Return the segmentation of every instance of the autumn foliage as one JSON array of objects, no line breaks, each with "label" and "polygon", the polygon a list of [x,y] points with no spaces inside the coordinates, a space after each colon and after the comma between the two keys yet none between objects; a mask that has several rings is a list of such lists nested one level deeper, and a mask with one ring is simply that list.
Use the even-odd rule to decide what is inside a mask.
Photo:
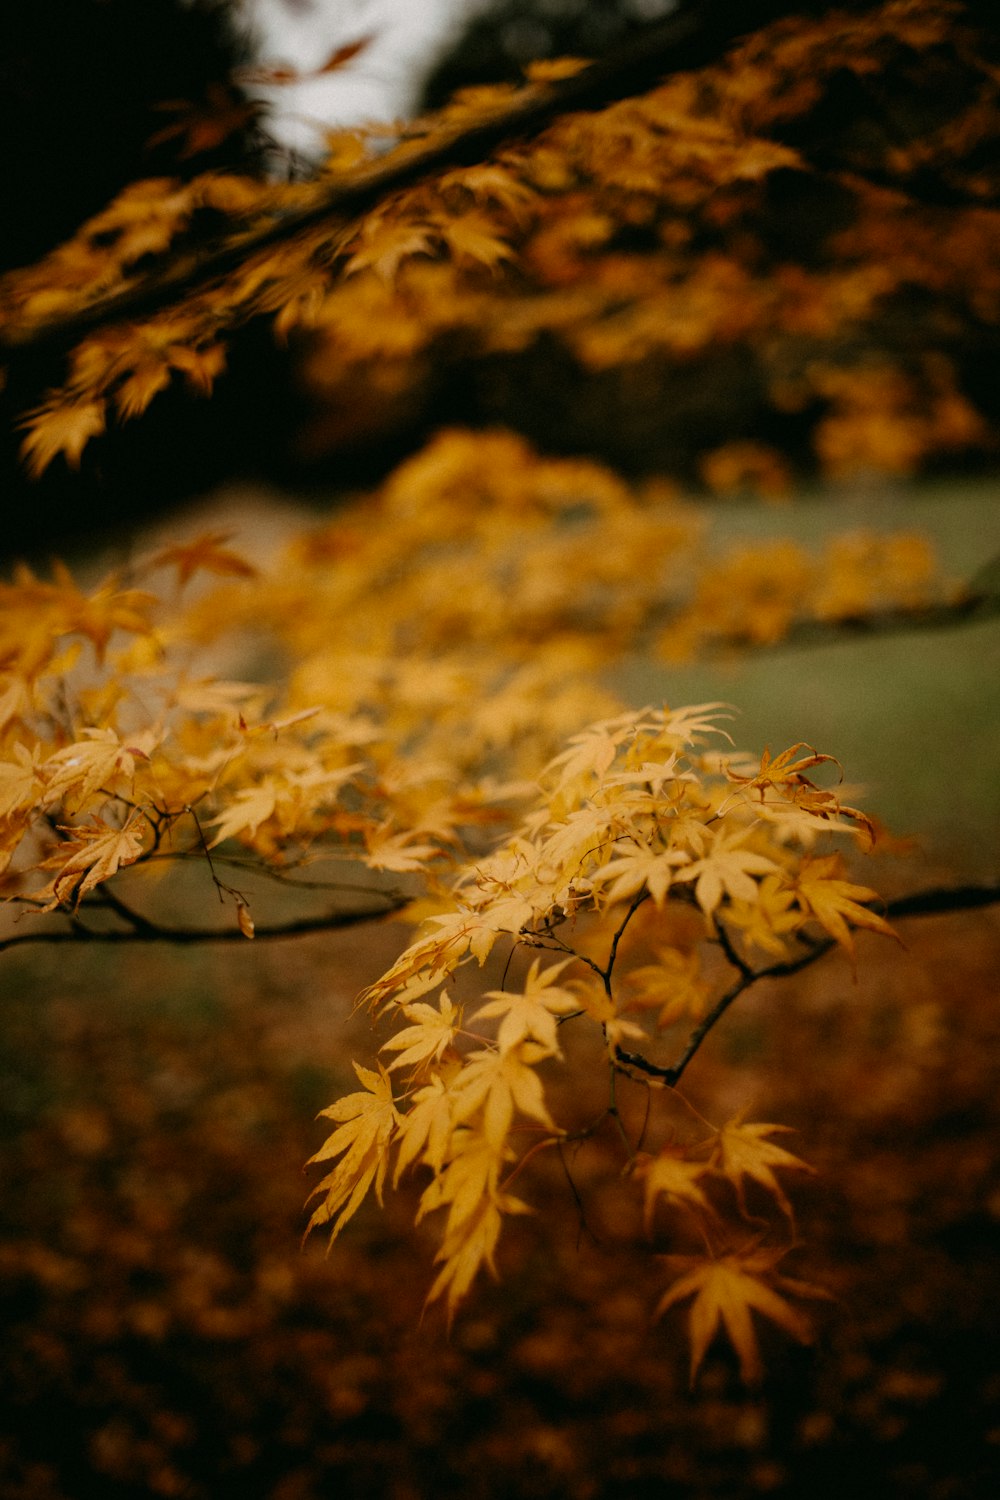
[{"label": "autumn foliage", "polygon": [[[592,457],[553,457],[507,427],[441,429],[370,492],[352,497],[265,568],[247,561],[236,538],[216,532],[170,543],[85,586],[60,564],[43,577],[21,565],[0,588],[0,881],[16,920],[1,943],[238,941],[398,919],[411,939],[362,995],[380,1029],[352,1090],[328,1105],[310,1224],[336,1238],[369,1197],[410,1191],[417,1223],[435,1226],[428,1298],[452,1318],[482,1273],[502,1268],[504,1224],[532,1211],[535,1169],[558,1157],[575,1211],[574,1159],[595,1137],[614,1141],[639,1237],[651,1245],[650,1313],[685,1305],[693,1380],[718,1332],[731,1342],[747,1382],[760,1380],[759,1319],[804,1342],[812,1327],[802,1304],[823,1291],[783,1269],[797,1243],[791,1186],[808,1168],[773,1121],[702,1117],[678,1087],[709,1031],[759,979],[790,979],[835,950],[853,972],[858,931],[894,939],[893,910],[857,866],[880,845],[881,827],[844,788],[835,745],[737,750],[738,722],[725,704],[631,706],[618,700],[609,673],[627,651],[675,664],[708,652],[769,647],[802,633],[934,620],[976,605],[977,595],[947,579],[921,535],[856,527],[814,552],[787,540],[712,551],[701,514],[673,473],[630,478]],[[295,347],[315,411],[304,442],[318,452],[391,429],[441,370],[538,356],[577,373],[586,390],[655,392],[725,354],[752,367],[752,428],[689,442],[678,468],[713,492],[785,497],[798,467],[905,475],[955,455],[981,460],[996,447],[992,412],[955,328],[1000,322],[995,164],[986,150],[1000,123],[997,77],[960,5],[894,0],[867,11],[780,22],[705,69],[672,75],[647,92],[521,131],[472,166],[440,159],[474,127],[510,117],[586,71],[576,60],[536,67],[523,87],[468,91],[393,139],[337,135],[318,179],[281,184],[213,173],[135,183],[68,242],[0,285],[0,319],[8,352],[60,336],[72,345],[63,374],[21,418],[27,471],[84,463],[112,423],[139,417],[175,379],[206,396],[224,372],[234,331],[258,318]],[[846,78],[859,87],[904,51],[915,74],[947,53],[976,84],[944,124],[899,145],[819,164],[795,141]],[[838,211],[798,257],[773,239],[768,203],[828,186]],[[259,880],[332,903],[303,920],[269,915]],[[168,915],[178,870],[208,915],[193,923]],[[600,1111],[580,1107],[574,1071],[607,1083]],[[947,187],[948,205],[919,196],[928,180]]]},{"label": "autumn foliage", "polygon": [[[281,185],[216,173],[135,183],[48,258],[3,280],[0,299],[5,341],[12,347],[98,320],[72,352],[64,375],[26,416],[25,459],[36,473],[61,454],[72,464],[111,421],[136,417],[175,379],[206,393],[224,370],[228,338],[247,321],[265,319],[301,349],[303,374],[320,408],[306,435],[310,451],[328,451],[390,429],[428,401],[446,369],[498,371],[498,392],[527,381],[541,402],[544,381],[573,374],[580,390],[572,411],[549,399],[538,438],[628,456],[628,445],[690,463],[718,488],[786,489],[795,465],[817,461],[834,476],[872,469],[899,474],[993,450],[994,409],[981,373],[982,335],[1000,319],[995,273],[998,97],[989,44],[956,2],[897,0],[869,9],[782,21],[742,41],[712,67],[672,75],[650,91],[593,109],[559,113],[559,89],[587,82],[582,62],[537,64],[524,86],[467,89],[442,110],[408,125],[386,154],[382,136],[336,135],[320,177]],[[510,139],[473,166],[447,163],[465,133],[509,122]],[[532,426],[531,404],[496,396],[492,415]],[[522,139],[524,112],[548,110],[553,122]],[[704,409],[731,412],[732,432],[721,442]],[[936,102],[946,76],[948,110]]]},{"label": "autumn foliage", "polygon": [[[724,705],[624,712],[596,685],[600,668],[645,631],[652,648],[720,636],[710,597],[712,564],[694,567],[699,531],[692,512],[656,487],[640,496],[598,464],[540,458],[513,435],[443,434],[377,491],[292,545],[285,561],[263,575],[217,533],[169,546],[86,591],[62,568],[47,582],[22,569],[3,590],[4,754],[0,767],[7,894],[23,911],[9,943],[57,934],[83,940],[253,938],[262,915],[241,888],[255,869],[340,899],[306,931],[397,915],[417,926],[415,938],[366,996],[390,1032],[378,1057],[356,1067],[361,1090],[334,1103],[312,1223],[338,1233],[366,1196],[415,1173],[424,1184],[416,1212],[440,1222],[439,1270],[429,1292],[453,1313],[484,1266],[492,1270],[504,1217],[530,1207],[531,1165],[542,1151],[566,1152],[614,1124],[648,1231],[708,1245],[659,1305],[691,1293],[694,1367],[721,1318],[748,1376],[760,1374],[750,1307],[802,1338],[808,1325],[781,1294],[805,1289],[777,1267],[794,1234],[782,1173],[804,1165],[772,1138],[781,1127],[732,1120],[717,1127],[677,1109],[677,1084],[707,1031],[757,978],[795,973],[838,944],[854,963],[854,929],[891,933],[874,890],[850,876],[844,855],[872,847],[875,825],[839,795],[834,758],[801,744],[756,760],[731,749]],[[723,562],[727,590],[745,604],[729,641],[775,641],[808,606],[807,578],[820,590],[811,608],[827,616],[837,569],[800,560],[803,596],[754,604],[754,582],[767,550]],[[579,1059],[574,1034],[593,1033],[588,1067],[608,1071],[608,1106],[590,1120],[549,1099],[550,1080]],[[868,607],[909,604],[935,585],[931,562],[914,542],[897,542],[910,568],[869,569]],[[157,912],[164,871],[193,862],[204,897],[223,901],[215,922],[178,927]],[[648,1119],[633,1136],[618,1117],[617,1079],[649,1090]],[[774,1244],[742,1218],[745,1182],[756,1183],[775,1209]],[[285,661],[280,677],[248,682],[219,663]],[[669,585],[686,574],[697,579],[694,598]]]}]

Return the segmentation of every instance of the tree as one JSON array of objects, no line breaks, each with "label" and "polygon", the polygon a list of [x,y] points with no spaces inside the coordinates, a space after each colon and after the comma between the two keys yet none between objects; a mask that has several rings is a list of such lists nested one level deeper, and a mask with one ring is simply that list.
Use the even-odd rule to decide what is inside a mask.
[{"label": "tree", "polygon": [[[998,100],[990,37],[962,5],[894,1],[780,21],[694,68],[686,29],[595,68],[569,59],[530,68],[526,85],[469,90],[384,144],[356,132],[332,138],[329,165],[314,181],[278,184],[214,172],[135,183],[61,248],[5,280],[0,297],[6,350],[67,364],[22,418],[26,469],[87,465],[111,421],[138,418],[175,379],[210,394],[237,329],[263,318],[296,347],[314,406],[306,441],[326,454],[421,427],[461,383],[481,392],[461,413],[479,425],[441,429],[262,576],[220,533],[176,541],[86,590],[60,565],[48,579],[21,567],[0,594],[0,802],[6,894],[26,915],[4,944],[241,941],[403,918],[415,935],[366,996],[391,1030],[376,1055],[356,1064],[360,1089],[333,1102],[312,1223],[338,1234],[368,1194],[418,1176],[417,1216],[439,1215],[438,1273],[429,1293],[453,1314],[494,1256],[505,1218],[525,1211],[538,1159],[570,1148],[613,1132],[647,1233],[682,1256],[659,1310],[689,1297],[692,1376],[721,1327],[751,1382],[761,1375],[752,1311],[804,1340],[807,1284],[779,1269],[796,1233],[783,1176],[806,1165],[773,1139],[782,1127],[737,1116],[712,1126],[687,1107],[678,1086],[712,1026],[760,978],[791,978],[839,947],[854,965],[857,929],[891,938],[896,918],[994,903],[997,887],[917,890],[883,901],[853,861],[887,842],[878,822],[840,795],[835,756],[802,742],[754,757],[730,748],[724,705],[626,707],[601,680],[624,651],[641,648],[668,660],[840,633],[954,626],[997,610],[989,571],[956,591],[919,535],[850,533],[816,557],[788,540],[714,557],[679,483],[782,496],[808,467],[910,474],[942,461],[986,462],[996,441],[995,391],[980,378],[1000,316],[989,251],[996,238]],[[192,866],[224,903],[220,926],[163,918],[161,871]],[[252,875],[337,896],[330,911],[272,921],[246,890]],[[581,1118],[565,1075],[606,1075],[607,1103]],[[847,100],[853,127],[829,133]]]}]

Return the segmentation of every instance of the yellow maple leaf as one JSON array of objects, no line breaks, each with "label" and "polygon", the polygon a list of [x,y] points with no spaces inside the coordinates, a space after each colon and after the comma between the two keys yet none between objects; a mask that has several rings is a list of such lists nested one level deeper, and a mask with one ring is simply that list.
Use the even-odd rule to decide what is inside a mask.
[{"label": "yellow maple leaf", "polygon": [[484,1267],[495,1275],[494,1255],[502,1224],[501,1210],[490,1197],[479,1197],[472,1214],[446,1236],[435,1259],[442,1267],[427,1296],[428,1305],[446,1294],[449,1324],[480,1269]]},{"label": "yellow maple leaf", "polygon": [[16,743],[12,746],[14,759],[0,761],[0,820],[10,819],[16,813],[29,812],[36,807],[42,785],[39,764],[39,749],[37,745],[30,750],[24,744]]},{"label": "yellow maple leaf", "polygon": [[469,212],[455,217],[441,220],[438,226],[440,235],[457,261],[484,265],[495,274],[503,261],[513,261],[515,257],[510,245],[497,234],[497,226],[486,215],[476,212]]},{"label": "yellow maple leaf", "polygon": [[705,1010],[711,987],[703,975],[700,955],[696,948],[689,951],[657,945],[657,962],[634,967],[627,972],[626,981],[629,991],[628,1009],[646,1010],[659,1007],[657,1026],[664,1029],[684,1017],[699,1021]]},{"label": "yellow maple leaf", "polygon": [[598,887],[608,882],[613,882],[601,896],[609,906],[632,898],[645,889],[657,907],[662,907],[677,867],[690,862],[690,856],[685,850],[640,848],[619,853],[610,861],[593,872],[590,880]]},{"label": "yellow maple leaf", "polygon": [[469,1054],[464,1066],[452,1083],[456,1123],[476,1121],[490,1150],[498,1157],[501,1153],[517,1110],[557,1134],[558,1130],[546,1107],[542,1082],[533,1065],[551,1053],[533,1041],[523,1041],[505,1053],[492,1049],[480,1049]]},{"label": "yellow maple leaf", "polygon": [[712,1207],[700,1184],[706,1173],[706,1164],[686,1159],[682,1151],[667,1146],[654,1157],[647,1157],[638,1164],[637,1170],[643,1182],[645,1191],[644,1214],[647,1233],[651,1232],[657,1200],[663,1199],[687,1205],[702,1213],[712,1213]]},{"label": "yellow maple leaf", "polygon": [[151,561],[152,567],[171,566],[177,569],[178,587],[182,588],[198,570],[218,575],[250,578],[257,576],[257,570],[242,557],[224,546],[230,538],[230,533],[214,532],[204,534],[187,543],[173,545],[156,554]]},{"label": "yellow maple leaf", "polygon": [[28,430],[21,446],[21,455],[31,476],[38,477],[61,452],[71,468],[79,468],[83,449],[91,438],[104,432],[106,424],[106,403],[99,399],[74,401],[57,395],[51,401],[40,406],[26,416],[19,425]]},{"label": "yellow maple leaf", "polygon": [[239,834],[252,838],[261,824],[273,815],[277,803],[278,789],[273,778],[268,778],[257,786],[244,788],[237,791],[229,807],[212,821],[218,827],[210,846],[214,847]]},{"label": "yellow maple leaf", "polygon": [[392,825],[387,823],[366,831],[367,863],[374,869],[402,873],[418,872],[424,870],[428,862],[442,854],[438,845],[420,841],[421,835],[419,830],[393,830]]},{"label": "yellow maple leaf", "polygon": [[393,1180],[395,1186],[405,1170],[417,1160],[431,1168],[436,1174],[441,1172],[452,1143],[452,1100],[446,1086],[445,1076],[436,1070],[425,1085],[416,1091],[409,1109],[399,1118],[399,1146]]},{"label": "yellow maple leaf", "polygon": [[689,1314],[689,1335],[691,1347],[690,1377],[692,1385],[716,1332],[724,1331],[739,1359],[741,1376],[746,1384],[758,1384],[762,1375],[760,1352],[751,1314],[754,1310],[787,1331],[797,1341],[807,1343],[812,1336],[808,1320],[779,1294],[764,1278],[776,1279],[781,1286],[802,1294],[817,1294],[801,1284],[773,1276],[779,1255],[761,1251],[747,1255],[729,1254],[713,1260],[700,1261],[668,1289],[657,1306],[656,1316],[661,1316],[670,1306],[689,1297],[694,1298]]},{"label": "yellow maple leaf", "polygon": [[104,653],[114,633],[119,630],[138,635],[150,635],[153,629],[150,617],[151,608],[157,602],[153,596],[143,591],[132,589],[119,590],[113,577],[88,598],[82,598],[67,622],[68,629],[87,636],[92,642],[99,662],[103,661]]},{"label": "yellow maple leaf", "polygon": [[443,989],[438,998],[438,1009],[424,1002],[405,1003],[401,1008],[406,1019],[413,1023],[384,1043],[381,1050],[397,1051],[401,1054],[389,1065],[389,1071],[403,1067],[417,1068],[432,1061],[439,1061],[442,1055],[451,1044],[462,1019],[461,1009],[455,1006],[447,992]]},{"label": "yellow maple leaf", "polygon": [[634,1041],[648,1042],[648,1036],[643,1028],[625,1020],[618,1014],[615,1003],[601,984],[589,978],[573,982],[580,1008],[590,1017],[599,1024],[604,1034],[609,1056],[614,1060],[614,1055],[618,1047]]},{"label": "yellow maple leaf", "polygon": [[83,738],[57,751],[45,760],[42,770],[46,793],[52,799],[64,799],[74,810],[81,807],[97,790],[110,790],[119,778],[131,779],[135,774],[135,759],[148,760],[148,753],[138,746],[125,746],[112,729],[90,729],[83,731]]},{"label": "yellow maple leaf", "polygon": [[56,868],[57,872],[47,886],[36,893],[36,899],[45,900],[42,911],[49,912],[69,903],[74,896],[74,910],[78,908],[82,899],[100,884],[109,879],[121,868],[134,863],[142,854],[144,825],[138,813],[134,813],[121,828],[111,828],[99,818],[94,818],[90,826],[62,829],[70,836],[57,852],[44,861],[44,868]]},{"label": "yellow maple leaf", "polygon": [[[23,721],[32,710],[33,702],[29,676],[11,675],[1,675],[0,680],[0,730],[4,730],[9,725],[18,721]],[[4,656],[4,645],[0,640],[0,657]]]},{"label": "yellow maple leaf", "polygon": [[575,75],[592,65],[592,59],[569,56],[560,56],[555,58],[534,59],[524,67],[525,78],[531,83],[546,84],[557,82]]},{"label": "yellow maple leaf", "polygon": [[499,1173],[511,1154],[504,1148],[499,1149],[477,1129],[457,1129],[450,1138],[450,1157],[422,1195],[417,1220],[438,1209],[448,1210],[441,1244],[434,1261],[442,1267],[428,1294],[428,1305],[445,1294],[449,1323],[481,1267],[495,1274],[494,1254],[505,1213],[527,1213],[527,1205],[499,1188]]},{"label": "yellow maple leaf", "polygon": [[772,1194],[788,1216],[792,1218],[792,1209],[785,1193],[774,1173],[775,1168],[792,1169],[811,1173],[815,1171],[809,1164],[768,1140],[769,1136],[789,1130],[790,1127],[767,1123],[744,1123],[738,1115],[719,1131],[717,1146],[721,1170],[733,1182],[745,1212],[743,1178],[750,1177]]},{"label": "yellow maple leaf", "polygon": [[453,170],[440,178],[440,190],[446,195],[456,191],[469,194],[475,201],[493,203],[515,220],[523,218],[525,213],[539,198],[536,191],[505,168],[495,163],[484,164]]},{"label": "yellow maple leaf", "polygon": [[511,1153],[505,1148],[499,1150],[479,1131],[468,1127],[454,1130],[451,1139],[448,1159],[421,1196],[417,1218],[418,1222],[428,1214],[443,1208],[448,1210],[445,1231],[446,1239],[474,1217],[481,1204],[488,1200],[497,1201],[500,1170],[511,1157]]},{"label": "yellow maple leaf", "polygon": [[778,873],[778,867],[772,858],[742,847],[750,832],[745,827],[733,831],[725,830],[716,836],[708,853],[702,858],[680,868],[674,878],[679,881],[695,881],[695,897],[706,916],[710,916],[725,898],[752,902],[757,898],[758,885],[753,876]]},{"label": "yellow maple leaf", "polygon": [[861,927],[898,939],[898,935],[884,918],[859,903],[878,900],[878,893],[869,888],[840,879],[843,866],[840,855],[834,855],[804,859],[795,881],[796,894],[803,911],[816,919],[853,959],[855,950],[850,926]]},{"label": "yellow maple leaf", "polygon": [[344,268],[344,276],[352,276],[368,268],[386,283],[394,283],[401,263],[414,257],[435,254],[436,231],[427,224],[394,217],[381,213],[367,217],[353,253]]},{"label": "yellow maple leaf", "polygon": [[521,992],[491,991],[487,993],[487,1002],[474,1013],[474,1020],[497,1016],[502,1017],[497,1034],[497,1044],[501,1053],[508,1053],[528,1038],[553,1055],[559,1055],[557,1036],[557,1017],[580,1009],[579,996],[568,989],[556,985],[554,981],[571,960],[564,960],[539,973],[541,960],[537,958],[533,961]]},{"label": "yellow maple leaf", "polygon": [[801,911],[793,909],[795,895],[788,885],[786,876],[766,875],[760,883],[756,899],[750,903],[738,901],[732,903],[726,913],[727,924],[743,929],[745,942],[771,954],[778,959],[787,959],[790,951],[784,938],[800,929],[805,919]]},{"label": "yellow maple leaf", "polygon": [[341,1098],[320,1114],[337,1122],[339,1126],[310,1160],[309,1165],[339,1157],[336,1166],[316,1187],[310,1197],[322,1199],[310,1218],[306,1233],[320,1225],[331,1224],[331,1243],[355,1212],[373,1184],[380,1204],[388,1163],[390,1146],[398,1124],[398,1115],[393,1101],[391,1082],[384,1067],[376,1074],[354,1062],[354,1069],[364,1089]]}]

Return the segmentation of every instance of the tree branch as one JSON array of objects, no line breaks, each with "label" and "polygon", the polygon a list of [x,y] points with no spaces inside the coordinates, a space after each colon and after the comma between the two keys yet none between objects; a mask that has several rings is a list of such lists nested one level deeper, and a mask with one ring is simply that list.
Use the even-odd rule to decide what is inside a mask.
[{"label": "tree branch", "polygon": [[136,935],[147,933],[147,940],[153,940],[158,934],[157,925],[130,907],[105,885],[94,892],[95,904],[102,905],[113,912],[123,920]]},{"label": "tree branch", "polygon": [[949,602],[918,606],[907,609],[897,608],[881,610],[864,615],[831,620],[805,619],[795,623],[783,638],[756,649],[781,649],[789,646],[806,648],[844,640],[865,640],[915,631],[948,629],[981,623],[1000,616],[1000,592],[976,592],[971,590],[967,594]]},{"label": "tree branch", "polygon": [[[0,953],[15,947],[28,944],[89,943],[119,944],[164,942],[182,946],[204,943],[231,942],[245,943],[249,940],[237,926],[223,928],[169,927],[151,922],[125,908],[120,915],[132,924],[127,930],[96,930],[82,926],[76,918],[70,931],[22,933],[0,941]],[[290,938],[343,929],[389,917],[409,904],[409,898],[393,895],[382,907],[330,913],[283,923],[256,926],[253,941]]]},{"label": "tree branch", "polygon": [[957,911],[977,909],[1000,902],[1000,883],[985,885],[945,886],[932,888],[888,901],[881,908],[883,915],[890,918],[953,913]]},{"label": "tree branch", "polygon": [[[669,1087],[675,1087],[707,1036],[738,997],[753,984],[763,979],[788,977],[805,969],[837,945],[832,937],[820,941],[799,957],[754,970],[736,955],[728,938],[722,943],[728,959],[740,970],[740,976],[720,998],[690,1035],[686,1047],[677,1062],[668,1066],[653,1063],[642,1054],[616,1049],[615,1058],[617,1062],[663,1082]],[[902,918],[977,909],[1000,902],[1000,884],[978,886],[938,887],[895,899],[880,906],[885,917]],[[876,903],[865,903],[873,908]]]},{"label": "tree branch", "polygon": [[639,907],[649,898],[649,891],[641,890],[633,899],[612,938],[606,968],[601,973],[609,1001],[612,997],[611,977],[620,943],[625,931]]},{"label": "tree branch", "polygon": [[542,87],[534,84],[519,91],[492,116],[471,126],[444,128],[424,142],[414,138],[384,161],[368,164],[325,185],[319,179],[314,201],[304,208],[285,213],[263,227],[234,235],[206,250],[170,260],[170,265],[106,294],[76,312],[42,321],[27,329],[0,329],[0,350],[59,351],[105,323],[133,320],[153,313],[183,293],[225,275],[252,256],[329,219],[353,219],[375,205],[385,196],[448,166],[475,164],[503,143],[537,134],[553,117],[570,110],[596,109],[654,85],[664,74],[703,66],[720,56],[739,37],[789,13],[826,9],[818,0],[757,0],[749,13],[744,0],[699,0],[699,4],[681,10],[636,36],[574,76]]}]

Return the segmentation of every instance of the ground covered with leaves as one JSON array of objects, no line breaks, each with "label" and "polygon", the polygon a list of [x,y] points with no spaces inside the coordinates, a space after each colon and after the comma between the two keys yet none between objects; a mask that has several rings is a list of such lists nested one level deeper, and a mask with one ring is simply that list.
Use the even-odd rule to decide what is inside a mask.
[{"label": "ground covered with leaves", "polygon": [[[651,1322],[651,1248],[625,1217],[614,1143],[594,1138],[568,1164],[585,1219],[554,1155],[546,1214],[516,1221],[501,1247],[502,1283],[481,1286],[448,1335],[436,1310],[420,1321],[433,1244],[412,1222],[414,1188],[361,1215],[327,1260],[318,1242],[299,1248],[307,1186],[300,1167],[322,1138],[316,1110],[351,1085],[348,1056],[371,1047],[367,1015],[351,1016],[352,991],[391,959],[400,931],[382,927],[362,943],[346,934],[242,950],[76,955],[71,973],[55,952],[11,965],[2,1065],[4,1217],[0,1264],[4,1305],[2,1491],[11,1500],[73,1500],[80,1495],[309,1498],[318,1496],[613,1496],[874,1495],[972,1497],[992,1495],[1000,1465],[1000,1385],[990,1353],[998,1312],[998,1022],[992,978],[1000,926],[992,913],[904,921],[906,955],[863,937],[860,984],[836,955],[785,987],[745,998],[711,1038],[687,1082],[690,1101],[713,1121],[755,1104],[798,1130],[789,1141],[820,1169],[790,1182],[800,1241],[787,1268],[826,1287],[833,1300],[814,1304],[815,1343],[803,1350],[761,1327],[767,1378],[756,1392],[741,1387],[734,1357],[717,1345],[691,1391],[682,1309]],[[622,1106],[638,1119],[639,1089]]]}]

